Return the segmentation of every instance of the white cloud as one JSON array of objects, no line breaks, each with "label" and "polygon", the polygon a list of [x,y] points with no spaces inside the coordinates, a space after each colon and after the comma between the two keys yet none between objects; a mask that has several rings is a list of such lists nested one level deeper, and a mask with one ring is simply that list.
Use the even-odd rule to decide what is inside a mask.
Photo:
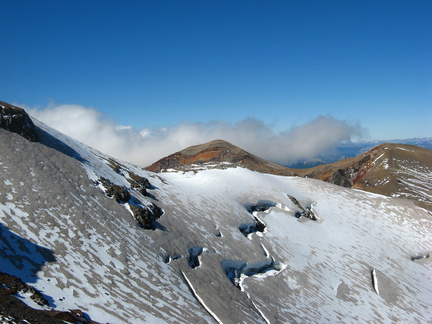
[{"label": "white cloud", "polygon": [[135,129],[130,126],[118,125],[113,121],[106,118],[97,110],[77,105],[51,105],[43,109],[26,109],[31,116],[68,135],[111,156],[142,166],[147,166],[168,155],[192,145],[200,144],[217,139],[225,140],[265,159],[285,164],[302,159],[312,158],[334,147],[342,141],[350,141],[352,137],[360,135],[362,130],[359,125],[353,125],[329,116],[321,116],[301,126],[297,126],[282,132],[274,132],[270,127],[259,120],[252,118],[248,118],[236,123],[229,123],[222,121],[217,121],[206,123],[183,123],[173,127],[166,127],[159,129]]}]

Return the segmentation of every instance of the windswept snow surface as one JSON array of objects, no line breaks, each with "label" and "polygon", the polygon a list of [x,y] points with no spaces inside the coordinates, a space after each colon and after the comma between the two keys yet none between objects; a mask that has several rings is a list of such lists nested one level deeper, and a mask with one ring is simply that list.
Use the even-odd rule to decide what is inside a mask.
[{"label": "windswept snow surface", "polygon": [[[224,323],[333,322],[353,323],[364,322],[432,322],[432,258],[411,259],[415,256],[426,255],[432,251],[431,214],[407,201],[344,188],[312,179],[267,175],[240,168],[213,169],[190,172],[170,172],[154,174],[120,161],[121,170],[114,171],[108,157],[69,138],[35,121],[44,135],[42,143],[31,143],[14,134],[0,130],[1,149],[0,170],[0,270],[16,275],[42,292],[56,309],[80,308],[97,321],[114,323],[179,322],[208,323],[216,320]],[[94,183],[100,176],[128,189],[136,202],[144,205],[153,202],[165,211],[156,230],[145,230],[137,225],[126,203],[120,204],[105,195],[102,189]],[[132,189],[127,180],[132,173],[149,179],[153,187],[147,198]],[[240,229],[241,225],[254,223],[256,217],[265,224],[265,230],[244,236]],[[294,197],[303,209],[312,209],[318,220],[300,217],[299,208],[289,197]],[[238,270],[239,287],[228,277],[223,264]],[[250,212],[249,207],[265,201],[268,209]],[[371,273],[373,268],[379,293],[375,292]],[[191,256],[199,260],[191,265]]]},{"label": "windswept snow surface", "polygon": [[[276,206],[288,206],[289,208],[270,207],[269,211],[258,213],[267,226],[266,233],[261,237],[253,234],[249,255],[229,258],[241,261],[254,262],[264,260],[267,253],[288,266],[275,277],[258,278],[245,278],[243,287],[268,318],[283,322],[293,321],[300,322],[357,322],[361,321],[374,322],[428,322],[432,317],[431,307],[432,303],[431,262],[418,263],[411,260],[411,256],[432,250],[431,217],[425,210],[405,205],[406,201],[397,200],[373,194],[343,188],[315,180],[258,174],[244,169],[227,169],[185,174],[166,174],[179,196],[183,192],[190,192],[189,205],[203,207],[213,200],[216,210],[209,214],[202,214],[202,218],[212,219],[233,243],[220,246],[215,239],[213,248],[222,254],[234,254],[227,249],[245,245],[235,224],[244,222],[244,206],[259,200],[274,200]],[[304,206],[312,203],[320,221],[314,221],[295,217],[296,206],[288,198],[288,194],[297,198]],[[380,296],[375,293],[371,275],[371,269],[376,269],[376,276],[380,284]],[[264,244],[268,251],[264,252],[256,243]],[[223,220],[223,215],[216,216],[224,213],[228,216]]]}]

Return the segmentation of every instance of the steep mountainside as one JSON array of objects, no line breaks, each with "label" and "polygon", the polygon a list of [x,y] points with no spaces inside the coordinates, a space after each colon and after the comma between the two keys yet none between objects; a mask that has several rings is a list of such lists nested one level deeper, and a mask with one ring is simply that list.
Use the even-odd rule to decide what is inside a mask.
[{"label": "steep mountainside", "polygon": [[301,170],[296,170],[297,173],[303,176],[322,180],[346,187],[359,189],[394,197],[400,197],[412,199],[422,207],[432,210],[432,151],[427,149],[412,145],[394,144],[387,144],[380,145],[369,151],[357,157],[332,163],[333,164],[321,165],[311,169]]},{"label": "steep mountainside", "polygon": [[[154,173],[111,158],[51,129],[34,119],[38,142],[30,141],[17,133],[0,127],[0,273],[2,295],[14,294],[30,306],[46,310],[54,308],[58,311],[81,309],[84,317],[106,323],[293,323],[378,322],[427,323],[432,317],[432,248],[431,214],[409,201],[346,188],[314,179],[265,174],[238,167],[233,168]],[[8,275],[14,275],[40,292],[43,298],[31,299],[28,290],[14,291]],[[0,306],[0,321],[16,322],[6,303]]]},{"label": "steep mountainside", "polygon": [[172,169],[186,171],[191,170],[198,170],[201,168],[209,168],[213,165],[221,168],[224,162],[226,166],[232,167],[239,166],[255,171],[279,175],[294,175],[293,171],[280,165],[265,160],[245,151],[234,145],[222,140],[217,140],[207,143],[190,147],[161,159],[145,169],[156,172]]}]

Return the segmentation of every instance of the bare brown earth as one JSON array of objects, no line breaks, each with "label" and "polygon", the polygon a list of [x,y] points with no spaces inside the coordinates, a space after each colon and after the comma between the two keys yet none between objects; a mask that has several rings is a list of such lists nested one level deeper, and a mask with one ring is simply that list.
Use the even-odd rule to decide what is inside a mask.
[{"label": "bare brown earth", "polygon": [[216,140],[207,143],[190,147],[161,159],[145,169],[155,172],[162,172],[169,169],[184,170],[190,170],[192,165],[202,166],[206,164],[223,162],[227,163],[231,166],[240,166],[255,171],[265,173],[290,176],[295,175],[293,170],[272,162],[267,161],[245,151],[234,145],[222,140]]}]

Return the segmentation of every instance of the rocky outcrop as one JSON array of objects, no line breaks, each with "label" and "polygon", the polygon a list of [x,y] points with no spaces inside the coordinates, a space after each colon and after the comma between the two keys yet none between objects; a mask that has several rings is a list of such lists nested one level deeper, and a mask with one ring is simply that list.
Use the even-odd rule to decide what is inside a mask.
[{"label": "rocky outcrop", "polygon": [[[143,206],[139,204],[137,199],[131,195],[130,191],[125,186],[121,186],[114,184],[109,180],[101,176],[95,185],[102,185],[106,195],[109,197],[113,197],[119,204],[128,203],[129,206],[136,221],[145,229],[156,229],[156,222],[163,213],[162,209],[153,203]],[[132,180],[128,179],[132,187],[136,189],[145,196],[148,195],[146,190],[151,188],[150,182],[146,178],[131,174]]]},{"label": "rocky outcrop", "polygon": [[338,185],[349,188],[351,187],[361,179],[363,178],[367,171],[367,164],[372,157],[368,154],[361,159],[356,163],[343,169],[339,169],[334,172],[329,182]]},{"label": "rocky outcrop", "polygon": [[331,178],[330,183],[331,183],[345,187],[349,188],[350,186],[351,188],[352,184],[347,174],[346,170],[342,169],[339,169],[335,172],[334,172]]},{"label": "rocky outcrop", "polygon": [[12,295],[16,295],[19,293],[25,293],[30,294],[30,298],[39,305],[44,306],[49,306],[49,303],[39,291],[33,287],[23,282],[20,278],[1,272],[0,273],[0,288],[4,289],[8,294]]},{"label": "rocky outcrop", "polygon": [[79,309],[72,309],[74,310],[64,311],[40,311],[45,314],[49,315],[51,318],[60,320],[64,323],[86,324],[98,324],[97,322],[87,319],[83,312]]},{"label": "rocky outcrop", "polygon": [[103,186],[105,188],[105,192],[108,197],[112,197],[119,203],[125,203],[129,201],[131,197],[130,193],[129,192],[126,187],[120,186],[112,183],[112,182],[105,178],[101,177],[99,181]]},{"label": "rocky outcrop", "polygon": [[151,189],[151,185],[148,179],[144,177],[142,177],[132,173],[133,174],[130,174],[131,179],[129,179],[129,182],[133,188],[143,195],[145,196],[149,196],[148,195],[147,189]]},{"label": "rocky outcrop", "polygon": [[[67,311],[58,311],[50,308],[49,304],[45,297],[35,288],[23,282],[20,278],[6,273],[0,272],[0,320],[3,319],[2,323],[36,323],[45,324],[66,323],[99,324],[91,320],[88,315],[83,313],[80,309],[75,309]],[[46,308],[46,310],[41,310],[33,309],[15,297],[20,294],[27,294],[37,304]]]},{"label": "rocky outcrop", "polygon": [[11,132],[16,133],[22,136],[30,141],[34,142],[38,141],[38,135],[36,131],[36,128],[31,119],[24,109],[17,107],[11,105],[4,102],[0,101],[0,127]]},{"label": "rocky outcrop", "polygon": [[114,159],[110,158],[107,162],[110,167],[111,167],[113,171],[123,176],[129,183],[132,189],[134,189],[140,193],[144,196],[148,196],[148,194],[147,189],[151,189],[152,187],[148,179],[131,172],[124,169],[124,166],[120,164],[116,161]]},{"label": "rocky outcrop", "polygon": [[152,203],[148,205],[143,207],[142,207],[131,205],[130,206],[131,209],[133,213],[134,217],[138,222],[144,229],[155,229],[155,223],[160,217],[163,213],[162,209],[154,204]]}]

